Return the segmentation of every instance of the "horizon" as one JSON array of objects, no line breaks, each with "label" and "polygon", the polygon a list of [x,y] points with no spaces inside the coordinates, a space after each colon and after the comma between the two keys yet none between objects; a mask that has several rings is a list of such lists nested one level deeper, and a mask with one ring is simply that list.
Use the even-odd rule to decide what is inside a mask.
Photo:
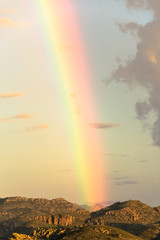
[{"label": "horizon", "polygon": [[138,199],[131,199],[119,201],[119,200],[114,201],[110,201],[94,202],[88,202],[80,203],[71,201],[63,197],[58,197],[50,199],[49,198],[35,197],[16,196],[6,196],[4,197],[0,197],[0,199],[16,198],[29,199],[33,199],[37,200],[36,199],[52,201],[53,200],[62,199],[73,204],[75,204],[83,208],[83,206],[91,207],[95,205],[99,205],[98,204],[102,206],[102,208],[107,208],[105,207],[111,206],[117,203],[122,203],[131,201],[135,201],[140,202],[149,206],[153,208],[155,207],[159,207],[160,206],[160,202],[159,205],[151,205]]}]

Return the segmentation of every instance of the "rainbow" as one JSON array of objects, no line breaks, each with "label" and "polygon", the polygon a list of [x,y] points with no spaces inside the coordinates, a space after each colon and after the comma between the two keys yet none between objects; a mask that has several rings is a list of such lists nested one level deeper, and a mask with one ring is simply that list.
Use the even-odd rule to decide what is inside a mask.
[{"label": "rainbow", "polygon": [[34,0],[34,10],[40,22],[40,29],[48,60],[48,64],[50,64],[52,71],[49,73],[51,76],[57,91],[57,96],[60,100],[63,111],[63,118],[65,121],[72,159],[73,166],[76,172],[76,179],[78,187],[79,202],[98,202],[106,200],[106,192],[107,188],[105,180],[105,171],[104,154],[98,131],[92,128],[89,123],[96,121],[97,115],[96,105],[94,101],[91,79],[91,71],[87,59],[87,52],[83,41],[81,28],[78,20],[76,8],[74,2],[70,0],[61,1],[57,0]]}]

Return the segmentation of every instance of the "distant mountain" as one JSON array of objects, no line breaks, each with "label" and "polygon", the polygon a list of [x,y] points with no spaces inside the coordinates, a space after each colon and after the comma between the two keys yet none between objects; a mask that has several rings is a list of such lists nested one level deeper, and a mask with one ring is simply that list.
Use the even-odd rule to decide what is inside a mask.
[{"label": "distant mountain", "polygon": [[81,207],[91,212],[100,210],[101,209],[111,205],[115,202],[112,201],[103,201],[105,202],[96,203],[92,203],[88,205],[86,204],[82,205],[78,205]]},{"label": "distant mountain", "polygon": [[78,205],[81,207],[84,209],[85,209],[91,212],[100,210],[101,209],[105,207],[107,205],[104,205],[100,203],[95,203],[97,204],[89,205]]}]

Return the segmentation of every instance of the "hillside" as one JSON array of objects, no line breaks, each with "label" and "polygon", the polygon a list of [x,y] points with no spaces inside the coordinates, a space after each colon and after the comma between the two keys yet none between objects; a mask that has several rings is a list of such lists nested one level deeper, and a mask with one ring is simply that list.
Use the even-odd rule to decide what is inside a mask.
[{"label": "hillside", "polygon": [[79,226],[84,223],[85,219],[89,217],[89,212],[86,210],[61,198],[51,200],[43,199],[24,198],[20,197],[14,197],[8,198],[0,199],[0,238],[7,236],[11,232],[18,230],[24,229],[28,232],[32,232],[34,228],[40,227],[61,226]]},{"label": "hillside", "polygon": [[13,234],[13,236],[9,239],[12,240],[28,239],[32,240],[49,239],[54,239],[54,240],[58,239],[73,240],[89,240],[93,239],[106,240],[106,239],[111,240],[119,240],[117,239],[126,240],[143,240],[129,233],[117,228],[104,226],[95,226],[91,225],[93,226],[85,226],[80,228],[72,229],[60,229],[56,230],[51,228],[46,230],[44,229],[40,229],[34,232],[32,236],[23,235],[17,234]]},{"label": "hillside", "polygon": [[110,206],[94,212],[92,213],[90,218],[91,222],[98,221],[99,221],[105,224],[112,223],[126,223],[131,224],[133,223],[146,225],[148,224],[152,224],[157,222],[160,221],[160,214],[156,209],[149,206],[139,201],[133,200],[135,201],[131,200],[130,201],[122,202],[118,202]]},{"label": "hillside", "polygon": [[138,236],[142,236],[146,239],[152,239],[153,236],[156,237],[159,235],[160,231],[160,214],[157,208],[153,208],[139,201],[135,200],[129,200],[131,201],[122,202],[118,202],[108,207],[102,209],[98,211],[93,212],[90,214],[90,218],[86,222],[91,224],[106,225],[114,226],[125,230],[129,232]]},{"label": "hillside", "polygon": [[[160,240],[160,207],[153,208],[139,201],[133,200],[122,202],[118,202],[95,212],[90,212],[75,204],[73,204],[61,198],[51,200],[43,199],[37,199],[17,197],[8,198],[0,199],[0,239],[8,239],[14,233],[11,239],[79,239],[133,239]],[[122,230],[126,231],[123,235]],[[119,231],[120,235],[117,235]]]}]

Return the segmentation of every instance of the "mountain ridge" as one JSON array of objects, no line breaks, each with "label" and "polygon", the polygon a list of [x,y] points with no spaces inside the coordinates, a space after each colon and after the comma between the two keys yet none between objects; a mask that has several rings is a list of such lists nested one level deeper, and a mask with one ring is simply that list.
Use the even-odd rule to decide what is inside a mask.
[{"label": "mountain ridge", "polygon": [[[107,227],[111,228],[116,227],[113,235],[111,229],[107,236],[107,239],[121,239],[113,237],[120,235],[120,229],[126,231],[126,233],[121,234],[127,238],[127,232],[137,237],[137,239],[154,240],[160,239],[160,207],[150,207],[149,205],[145,204],[138,200],[131,200],[123,202],[118,202],[96,211],[90,212],[76,204],[71,203],[63,198],[59,198],[50,200],[43,198],[10,197],[0,198],[0,239],[9,239],[13,233],[22,234],[33,237],[33,232],[35,231],[40,234],[43,228],[45,232],[48,229],[58,229],[63,228],[61,233],[55,232],[60,230],[54,230],[52,235],[54,234],[51,239],[73,239],[69,237],[74,236],[73,240],[82,238],[77,238],[79,233],[83,238],[81,239],[90,239],[85,237],[84,231],[89,236],[95,235],[96,236],[100,236],[103,238],[92,238],[95,239],[106,239]],[[12,239],[16,239],[15,236],[13,234]],[[64,237],[62,233],[66,234]],[[94,230],[96,229],[102,229],[100,230]],[[135,239],[132,235],[132,239]],[[42,237],[37,239],[43,239]]]}]

